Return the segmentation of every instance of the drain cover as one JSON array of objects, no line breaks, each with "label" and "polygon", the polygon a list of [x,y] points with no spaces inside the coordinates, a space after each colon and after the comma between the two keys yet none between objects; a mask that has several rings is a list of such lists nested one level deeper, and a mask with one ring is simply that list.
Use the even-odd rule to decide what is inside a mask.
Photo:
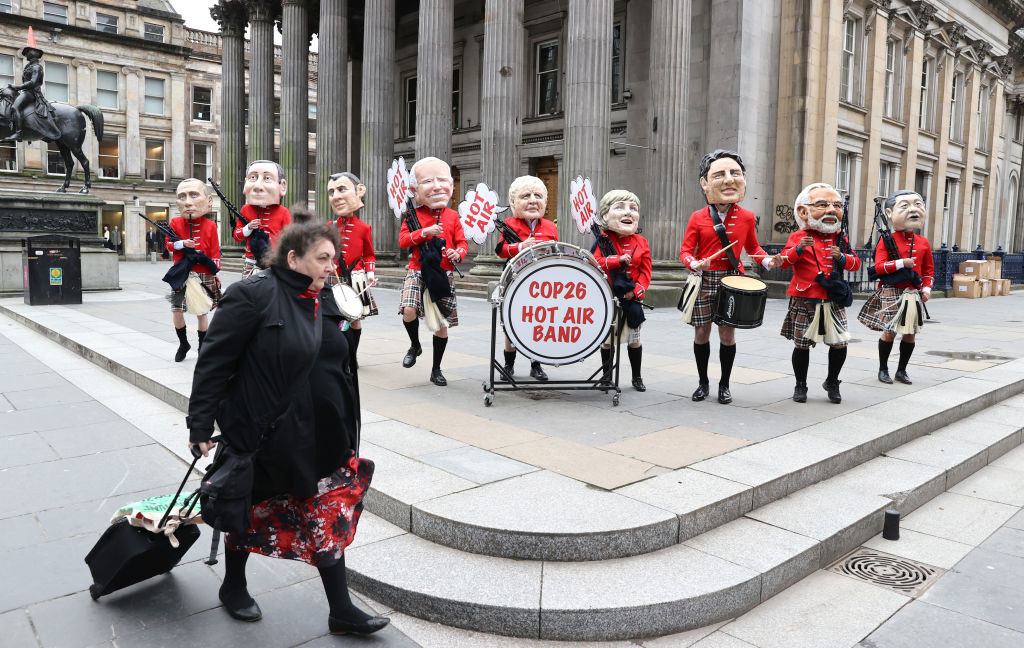
[{"label": "drain cover", "polygon": [[904,558],[865,548],[860,548],[832,566],[829,570],[863,580],[912,596],[916,596],[929,586],[944,572],[938,568]]}]

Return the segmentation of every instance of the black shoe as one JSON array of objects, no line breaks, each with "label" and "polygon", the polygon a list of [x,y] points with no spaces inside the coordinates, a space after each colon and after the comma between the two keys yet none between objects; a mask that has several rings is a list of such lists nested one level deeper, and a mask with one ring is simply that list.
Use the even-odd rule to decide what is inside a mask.
[{"label": "black shoe", "polygon": [[905,370],[898,370],[895,374],[895,380],[903,384],[909,385],[913,384]]},{"label": "black shoe", "polygon": [[692,401],[698,402],[704,400],[708,397],[709,393],[709,383],[699,383],[698,388],[693,392],[692,397]]},{"label": "black shoe", "polygon": [[830,402],[837,404],[841,403],[842,399],[839,388],[841,381],[837,380],[833,382],[827,380],[823,383],[823,387],[827,392],[828,398]]},{"label": "black shoe", "polygon": [[231,591],[231,596],[225,597],[223,587],[218,594],[224,608],[230,616],[240,621],[253,622],[260,620],[262,617],[262,613],[258,605],[246,590],[238,591]]},{"label": "black shoe", "polygon": [[880,369],[878,373],[878,380],[883,383],[888,384],[893,384],[893,381],[889,374],[887,369]]},{"label": "black shoe", "polygon": [[800,403],[805,403],[807,399],[808,388],[806,382],[797,382],[794,389],[793,398],[794,401]]},{"label": "black shoe", "polygon": [[430,381],[438,386],[446,386],[447,382],[440,369],[433,369],[431,372]]},{"label": "black shoe", "polygon": [[174,358],[175,362],[179,362],[183,361],[186,356],[188,351],[191,349],[191,345],[187,343],[180,344]]},{"label": "black shoe", "polygon": [[720,404],[728,404],[732,402],[732,398],[730,390],[728,385],[722,385],[720,384],[718,388],[718,395],[717,399]]},{"label": "black shoe", "polygon": [[409,368],[415,365],[417,357],[422,354],[422,346],[411,346],[403,359],[402,364],[403,368]]},{"label": "black shoe", "polygon": [[646,387],[641,377],[638,376],[632,379],[632,385],[635,390],[639,392],[646,392]]},{"label": "black shoe", "polygon": [[500,378],[502,380],[508,380],[512,378],[514,374],[514,365],[506,364],[504,367],[504,375],[501,375]]},{"label": "black shoe", "polygon": [[376,616],[370,617],[363,621],[356,622],[348,621],[329,616],[329,629],[331,634],[339,635],[343,634],[368,635],[378,631],[382,629],[389,624],[390,618]]},{"label": "black shoe", "polygon": [[533,361],[531,364],[530,376],[535,379],[539,381],[547,381],[548,377],[546,373],[541,366],[539,362]]}]

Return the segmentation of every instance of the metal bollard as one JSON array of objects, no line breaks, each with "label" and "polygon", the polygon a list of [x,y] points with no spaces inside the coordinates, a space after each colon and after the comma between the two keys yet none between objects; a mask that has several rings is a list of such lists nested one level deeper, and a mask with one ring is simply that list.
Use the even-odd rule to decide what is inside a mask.
[{"label": "metal bollard", "polygon": [[885,512],[883,532],[881,536],[885,539],[894,541],[899,539],[899,529],[900,515],[899,511],[892,509],[887,509]]}]

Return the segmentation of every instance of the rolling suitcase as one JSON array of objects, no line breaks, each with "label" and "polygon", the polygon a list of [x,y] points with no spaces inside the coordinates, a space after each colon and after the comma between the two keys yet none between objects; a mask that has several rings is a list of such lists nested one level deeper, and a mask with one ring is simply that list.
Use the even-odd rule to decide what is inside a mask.
[{"label": "rolling suitcase", "polygon": [[[174,548],[166,534],[154,533],[142,528],[130,525],[127,519],[122,519],[108,527],[85,558],[94,581],[88,590],[94,600],[102,596],[169,571],[176,566],[183,556],[201,535],[198,526],[191,524],[181,526],[174,532],[179,544]],[[196,456],[171,502],[170,506],[159,526],[163,525],[201,455],[194,451]]]}]

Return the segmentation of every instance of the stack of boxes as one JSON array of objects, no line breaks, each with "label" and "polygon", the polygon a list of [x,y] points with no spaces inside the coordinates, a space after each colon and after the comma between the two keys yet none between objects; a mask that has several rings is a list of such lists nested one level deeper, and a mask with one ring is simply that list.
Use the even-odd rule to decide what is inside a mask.
[{"label": "stack of boxes", "polygon": [[955,297],[973,299],[994,296],[1004,296],[1010,294],[1010,279],[1002,279],[1002,259],[998,257],[991,257],[986,260],[971,260],[960,263],[959,268],[959,273],[953,275],[953,292]]}]

